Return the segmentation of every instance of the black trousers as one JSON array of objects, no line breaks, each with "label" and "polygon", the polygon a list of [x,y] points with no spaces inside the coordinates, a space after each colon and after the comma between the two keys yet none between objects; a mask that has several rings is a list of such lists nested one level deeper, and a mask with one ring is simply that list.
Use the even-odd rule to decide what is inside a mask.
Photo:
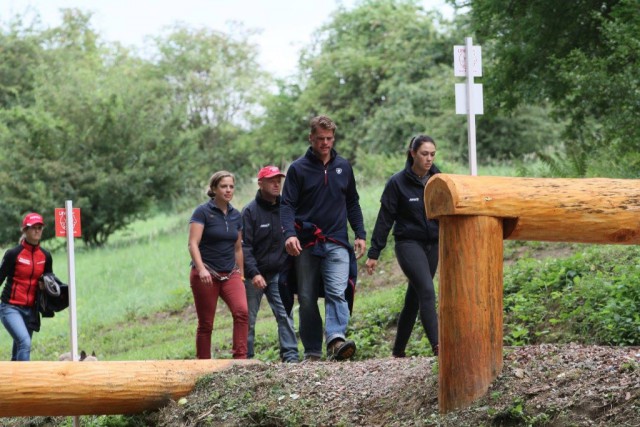
[{"label": "black trousers", "polygon": [[401,268],[408,280],[408,285],[402,310],[399,317],[397,332],[393,348],[393,355],[399,356],[403,355],[412,332],[418,313],[426,335],[433,349],[438,343],[438,322],[436,310],[436,298],[433,280],[438,264],[438,244],[426,244],[422,242],[410,240],[403,240],[395,242],[395,249],[396,257]]}]

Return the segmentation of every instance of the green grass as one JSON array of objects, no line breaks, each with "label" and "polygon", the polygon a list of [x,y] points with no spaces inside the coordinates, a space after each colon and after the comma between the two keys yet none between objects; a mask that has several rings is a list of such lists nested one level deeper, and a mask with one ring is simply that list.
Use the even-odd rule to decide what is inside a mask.
[{"label": "green grass", "polygon": [[[103,248],[88,249],[77,239],[75,259],[77,306],[78,347],[89,352],[95,351],[101,360],[189,359],[195,357],[195,332],[197,321],[188,279],[190,259],[187,248],[188,221],[191,213],[192,208],[180,212],[159,214],[143,221],[137,221],[125,230],[116,233]],[[388,277],[383,287],[372,287],[374,279],[361,271],[349,333],[359,342],[358,358],[387,355],[406,287],[405,277]],[[55,360],[70,348],[68,309],[49,319],[43,319],[41,332],[33,334],[32,360]],[[256,327],[256,358],[271,361],[278,360],[277,327],[268,304],[264,298]],[[220,300],[213,333],[213,358],[230,358],[232,320],[227,307]],[[368,245],[377,214],[384,182],[371,182],[361,179],[359,189],[368,237]],[[505,246],[505,259],[522,259],[545,247],[548,243],[506,241]],[[68,283],[66,247],[61,239],[43,243],[44,247],[59,248],[53,253],[55,274]],[[238,183],[233,205],[240,209],[255,195],[255,183]],[[411,354],[428,354],[430,348],[418,323],[407,352]],[[393,240],[390,235],[388,247],[383,251],[377,274],[387,274],[396,263],[393,251]],[[0,328],[0,360],[10,360],[11,339],[4,328]],[[511,175],[506,168],[481,168],[481,174]],[[631,271],[615,271],[631,283],[636,282],[638,267]],[[622,311],[610,304],[606,309],[617,315]],[[506,325],[508,331],[517,331],[518,325]],[[532,270],[529,275],[534,278],[543,274]],[[466,173],[460,165],[453,173]],[[514,307],[528,307],[523,301]],[[511,278],[508,268],[505,272],[506,279]],[[194,208],[205,197],[192,203]],[[593,286],[603,279],[594,278]],[[532,298],[523,294],[521,298],[528,300]]]},{"label": "green grass", "polygon": [[[171,214],[162,213],[146,220],[133,222],[127,229],[115,234],[103,248],[87,249],[78,238],[75,244],[75,277],[77,306],[78,348],[95,352],[101,360],[123,360],[182,359],[195,357],[195,331],[197,322],[195,312],[184,310],[193,302],[188,278],[190,258],[187,247],[188,221],[192,210]],[[34,333],[31,360],[57,360],[58,356],[70,350],[69,323],[70,310],[64,310],[52,318],[42,319],[41,332]],[[277,327],[265,298],[258,317],[256,344],[256,355],[267,360],[278,360]],[[226,306],[220,300],[214,326],[212,343],[215,358],[230,357],[232,320]],[[367,223],[372,228],[377,214],[378,202],[382,187],[378,184],[372,187],[361,189],[363,212]],[[69,283],[67,251],[62,238],[43,243],[43,247],[58,248],[53,254],[55,273],[65,282]],[[238,184],[233,204],[239,210],[255,195],[255,183]],[[0,360],[10,360],[11,339],[4,327],[0,330]]]}]

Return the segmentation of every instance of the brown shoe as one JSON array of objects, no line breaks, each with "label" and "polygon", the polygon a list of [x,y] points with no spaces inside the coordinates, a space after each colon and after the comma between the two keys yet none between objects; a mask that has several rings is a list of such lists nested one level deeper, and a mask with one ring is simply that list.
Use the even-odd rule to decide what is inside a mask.
[{"label": "brown shoe", "polygon": [[327,348],[327,360],[333,360],[340,361],[350,359],[355,354],[356,350],[356,345],[354,341],[350,340],[345,340],[338,338],[331,342]]},{"label": "brown shoe", "polygon": [[310,355],[309,356],[305,356],[302,362],[303,363],[309,363],[322,361],[320,356]]}]

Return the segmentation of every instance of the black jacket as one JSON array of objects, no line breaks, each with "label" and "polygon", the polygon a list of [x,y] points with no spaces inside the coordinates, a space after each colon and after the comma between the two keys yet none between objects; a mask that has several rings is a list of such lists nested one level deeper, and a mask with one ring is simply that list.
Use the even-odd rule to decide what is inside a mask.
[{"label": "black jacket", "polygon": [[272,204],[261,197],[259,190],[254,200],[247,204],[242,211],[243,233],[243,241],[242,246],[244,258],[244,273],[246,278],[250,279],[259,274],[263,275],[267,281],[275,274],[279,272],[287,257],[280,219],[280,197],[277,198],[276,203]]},{"label": "black jacket", "polygon": [[351,225],[356,237],[365,240],[366,233],[353,170],[348,161],[337,154],[335,150],[331,150],[331,158],[326,165],[314,155],[310,146],[305,155],[292,163],[288,169],[282,192],[281,219],[285,239],[296,235],[295,222],[312,223],[322,230],[325,236],[338,241],[346,247],[350,247],[348,235],[347,222]]},{"label": "black jacket", "polygon": [[[385,186],[380,202],[381,204],[371,240],[371,245],[367,256],[371,259],[378,259],[381,252],[386,245],[389,232],[393,226],[393,234],[396,241],[405,240],[414,240],[430,244],[438,243],[439,230],[438,221],[434,219],[428,219],[426,214],[424,200],[424,186],[421,180],[411,169],[411,164],[407,161],[404,169],[391,177]],[[441,171],[433,164],[429,173],[431,177]]]}]

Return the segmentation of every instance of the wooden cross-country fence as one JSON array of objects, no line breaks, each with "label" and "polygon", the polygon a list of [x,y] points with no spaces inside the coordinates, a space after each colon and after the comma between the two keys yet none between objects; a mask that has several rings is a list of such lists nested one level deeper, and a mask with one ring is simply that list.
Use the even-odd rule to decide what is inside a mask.
[{"label": "wooden cross-country fence", "polygon": [[520,178],[439,174],[430,179],[425,189],[425,205],[428,218],[438,218],[440,224],[439,247],[440,254],[439,281],[439,406],[442,413],[467,406],[486,393],[492,381],[501,373],[503,365],[503,239],[606,244],[640,244],[640,180],[594,178],[587,179]]}]

